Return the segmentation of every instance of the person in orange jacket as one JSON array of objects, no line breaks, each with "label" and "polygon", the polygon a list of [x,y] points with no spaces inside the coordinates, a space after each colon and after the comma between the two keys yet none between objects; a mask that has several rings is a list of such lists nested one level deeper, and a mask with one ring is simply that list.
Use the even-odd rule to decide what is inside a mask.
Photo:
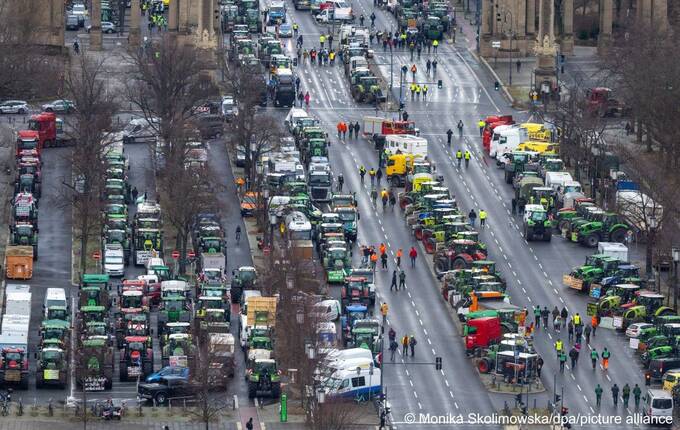
[{"label": "person in orange jacket", "polygon": [[396,254],[397,263],[397,267],[401,268],[400,267],[401,259],[403,255],[403,252],[401,248],[399,248]]}]

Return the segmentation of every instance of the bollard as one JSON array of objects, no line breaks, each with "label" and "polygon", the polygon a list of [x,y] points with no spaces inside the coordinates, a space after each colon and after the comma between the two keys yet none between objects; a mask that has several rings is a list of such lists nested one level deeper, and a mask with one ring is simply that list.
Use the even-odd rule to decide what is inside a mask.
[{"label": "bollard", "polygon": [[23,416],[23,403],[22,398],[19,398],[18,409],[17,415],[19,416]]},{"label": "bollard", "polygon": [[233,409],[236,410],[237,410],[239,405],[238,404],[238,396],[235,394],[233,397]]},{"label": "bollard", "polygon": [[52,399],[51,397],[48,401],[48,414],[50,417],[53,416],[53,410]]}]

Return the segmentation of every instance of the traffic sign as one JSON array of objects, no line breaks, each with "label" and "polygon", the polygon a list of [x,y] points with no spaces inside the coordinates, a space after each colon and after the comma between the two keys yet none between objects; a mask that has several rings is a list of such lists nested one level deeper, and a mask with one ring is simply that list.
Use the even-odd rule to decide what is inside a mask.
[{"label": "traffic sign", "polygon": [[491,42],[492,48],[500,48],[501,46],[501,42],[499,41],[493,41]]},{"label": "traffic sign", "polygon": [[100,260],[101,258],[101,252],[99,251],[94,251],[92,254],[92,258],[96,260]]},{"label": "traffic sign", "polygon": [[188,254],[187,255],[189,259],[191,259],[195,258],[196,255],[194,251],[188,251]]},{"label": "traffic sign", "polygon": [[172,254],[171,254],[173,259],[177,260],[178,258],[179,260],[180,254],[178,250],[173,250]]}]

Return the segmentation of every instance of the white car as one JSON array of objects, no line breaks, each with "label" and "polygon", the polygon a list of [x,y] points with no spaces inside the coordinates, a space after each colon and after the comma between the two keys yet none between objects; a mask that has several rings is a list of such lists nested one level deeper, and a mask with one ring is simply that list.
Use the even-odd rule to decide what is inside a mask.
[{"label": "white car", "polygon": [[125,275],[124,250],[120,244],[108,244],[105,249],[103,263],[105,273],[113,277],[121,277]]},{"label": "white car", "polygon": [[647,323],[634,323],[629,326],[626,330],[626,336],[632,338],[636,338],[639,336],[643,329],[650,328],[648,327],[653,327],[653,324]]},{"label": "white car", "polygon": [[327,299],[329,300],[324,300],[314,305],[314,308],[312,312],[314,316],[323,321],[334,321],[338,320],[341,314],[341,309],[339,301],[332,299]]},{"label": "white car", "polygon": [[29,109],[28,105],[26,101],[14,100],[8,100],[0,103],[0,114],[16,113],[17,114],[26,114]]},{"label": "white car", "polygon": [[56,100],[50,103],[44,104],[41,107],[43,111],[50,112],[56,112],[71,113],[75,108],[74,103],[69,100]]}]

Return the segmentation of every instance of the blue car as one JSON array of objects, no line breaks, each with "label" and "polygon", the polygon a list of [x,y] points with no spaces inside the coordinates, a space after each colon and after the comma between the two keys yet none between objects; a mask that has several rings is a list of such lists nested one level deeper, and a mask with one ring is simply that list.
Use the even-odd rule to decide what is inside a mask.
[{"label": "blue car", "polygon": [[153,373],[147,377],[145,381],[148,383],[152,383],[159,382],[163,377],[170,376],[176,376],[188,379],[189,375],[189,368],[185,367],[166,366],[157,372]]}]

